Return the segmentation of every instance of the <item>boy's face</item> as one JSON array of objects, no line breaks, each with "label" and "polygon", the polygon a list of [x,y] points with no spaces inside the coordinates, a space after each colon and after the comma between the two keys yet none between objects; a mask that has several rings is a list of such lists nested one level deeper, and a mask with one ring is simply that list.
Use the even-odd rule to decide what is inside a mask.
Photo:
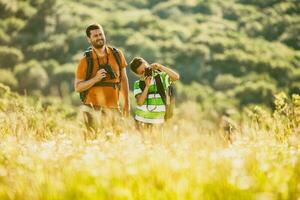
[{"label": "boy's face", "polygon": [[144,62],[136,69],[136,71],[138,76],[143,77],[145,72],[145,68],[150,67],[148,63]]}]

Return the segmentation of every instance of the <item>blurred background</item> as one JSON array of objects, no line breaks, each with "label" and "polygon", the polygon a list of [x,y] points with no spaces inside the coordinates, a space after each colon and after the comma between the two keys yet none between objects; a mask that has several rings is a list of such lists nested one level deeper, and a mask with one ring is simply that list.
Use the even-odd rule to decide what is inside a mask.
[{"label": "blurred background", "polygon": [[[181,81],[176,84],[177,90],[177,105],[188,102],[186,108],[190,108],[191,103],[201,110],[206,110],[217,115],[237,113],[254,104],[273,109],[274,95],[282,91],[290,96],[294,93],[300,93],[300,2],[296,0],[225,0],[171,0],[167,1],[151,0],[100,0],[0,0],[0,82],[10,87],[12,91],[38,98],[42,97],[49,101],[62,101],[75,106],[80,104],[79,96],[74,91],[73,83],[75,72],[79,59],[83,56],[83,52],[88,46],[85,36],[85,30],[88,24],[95,22],[101,24],[104,28],[109,44],[123,50],[128,63],[134,56],[142,56],[150,63],[157,62],[177,70],[181,76]],[[137,78],[127,69],[131,90],[134,82]],[[131,93],[132,104],[134,100]]]}]

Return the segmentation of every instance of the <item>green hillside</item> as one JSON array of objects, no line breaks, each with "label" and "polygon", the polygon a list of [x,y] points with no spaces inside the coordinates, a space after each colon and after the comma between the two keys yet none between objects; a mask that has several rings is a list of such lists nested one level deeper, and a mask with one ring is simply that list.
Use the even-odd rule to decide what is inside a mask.
[{"label": "green hillside", "polygon": [[[273,95],[281,91],[289,94],[300,93],[300,5],[298,1],[268,0],[263,1],[251,0],[230,0],[226,1],[216,0],[207,1],[201,0],[190,0],[186,1],[128,0],[124,1],[108,0],[97,1],[87,0],[78,1],[48,0],[11,1],[1,0],[0,5],[1,20],[0,25],[0,81],[22,94],[49,95],[59,96],[65,99],[71,99],[74,105],[79,103],[78,95],[74,93],[73,85],[74,73],[78,60],[88,45],[85,38],[85,27],[92,22],[99,22],[105,29],[110,45],[120,48],[124,52],[128,62],[135,56],[143,56],[150,62],[160,62],[177,70],[181,75],[182,82],[179,86],[178,101],[194,100],[202,104],[206,102],[221,102],[220,111],[225,107],[233,107],[240,108],[250,104],[263,104],[272,107]],[[136,77],[129,73],[131,87]]]}]

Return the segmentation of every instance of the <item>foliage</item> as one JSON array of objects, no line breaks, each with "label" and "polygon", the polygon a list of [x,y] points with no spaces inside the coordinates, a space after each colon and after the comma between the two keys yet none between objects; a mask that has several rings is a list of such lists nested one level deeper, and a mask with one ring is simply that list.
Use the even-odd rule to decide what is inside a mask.
[{"label": "foliage", "polygon": [[[46,71],[49,82],[43,87],[43,95],[57,95],[64,99],[61,89],[66,88],[66,92],[71,93],[73,86],[71,75],[71,65],[74,71],[83,52],[88,45],[84,33],[86,26],[92,22],[96,22],[102,24],[110,44],[119,48],[123,51],[128,62],[135,56],[141,56],[150,62],[159,62],[176,70],[180,73],[182,82],[185,87],[193,87],[192,83],[197,82],[198,86],[212,89],[212,93],[223,92],[223,98],[234,98],[232,106],[242,107],[254,103],[262,103],[266,105],[271,105],[271,95],[283,90],[292,95],[299,92],[299,81],[293,74],[300,68],[299,35],[299,19],[300,7],[296,1],[288,1],[270,0],[262,2],[256,0],[202,1],[185,1],[127,0],[122,2],[114,0],[97,2],[90,0],[77,1],[43,0],[22,1],[18,0],[7,1],[1,0],[0,5],[1,20],[0,25],[0,67],[16,71],[17,66],[24,65],[31,60],[36,60]],[[24,84],[19,81],[18,91],[24,91]],[[36,90],[35,86],[25,85],[27,91]],[[43,63],[52,60],[57,64],[50,64],[44,67]],[[132,87],[135,78],[130,75],[130,87]],[[267,75],[268,79],[263,81],[260,77],[261,74]],[[253,83],[246,83],[249,77],[251,73]],[[63,75],[67,76],[65,81],[60,81]],[[206,94],[202,98],[211,99]],[[259,98],[250,98],[257,94]],[[21,75],[18,71],[18,81]]]},{"label": "foliage", "polygon": [[2,83],[8,86],[13,89],[16,89],[18,85],[18,82],[14,75],[11,71],[3,69],[0,69],[0,83]]},{"label": "foliage", "polygon": [[48,76],[46,72],[39,64],[39,63],[34,60],[32,60],[27,63],[16,66],[15,71],[16,76],[19,82],[22,83],[19,87],[20,91],[22,91],[22,92],[28,88],[32,89],[33,90],[42,90],[47,85],[48,81]]},{"label": "foliage", "polygon": [[1,68],[7,68],[11,69],[12,68],[17,64],[23,60],[23,55],[21,51],[15,48],[11,47],[0,47],[0,58]]}]

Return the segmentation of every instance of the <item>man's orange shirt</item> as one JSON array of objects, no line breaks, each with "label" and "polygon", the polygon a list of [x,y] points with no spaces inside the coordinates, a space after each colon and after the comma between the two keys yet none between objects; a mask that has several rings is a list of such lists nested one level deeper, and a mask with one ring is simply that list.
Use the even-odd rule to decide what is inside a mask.
[{"label": "man's orange shirt", "polygon": [[[84,104],[98,106],[108,108],[119,108],[118,99],[119,101],[119,90],[112,87],[102,86],[92,86],[89,90],[85,100]],[[114,56],[111,48],[106,47],[106,51],[108,55],[108,60],[106,55],[104,58],[97,58],[96,52],[93,50],[92,54],[93,60],[93,70],[92,77],[94,77],[99,69],[98,70],[99,62],[102,64],[109,64],[116,75],[116,79],[109,80],[109,79],[104,82],[119,82],[120,74],[119,67],[116,60]],[[87,62],[86,57],[82,57],[76,71],[76,79],[81,80],[86,80]],[[123,54],[120,50],[118,50],[122,65],[121,68],[126,68],[127,64]]]}]

